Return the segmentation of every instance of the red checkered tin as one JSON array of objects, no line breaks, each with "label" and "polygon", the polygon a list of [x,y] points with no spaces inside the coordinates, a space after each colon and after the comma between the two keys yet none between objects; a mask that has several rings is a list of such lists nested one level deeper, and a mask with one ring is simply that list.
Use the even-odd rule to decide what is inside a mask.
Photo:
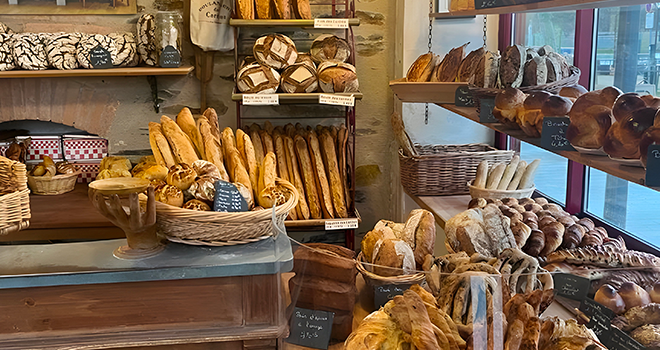
[{"label": "red checkered tin", "polygon": [[106,139],[95,136],[91,137],[85,136],[73,136],[65,135],[63,138],[64,158],[70,161],[83,160],[100,160],[107,156],[108,148],[108,140]]}]

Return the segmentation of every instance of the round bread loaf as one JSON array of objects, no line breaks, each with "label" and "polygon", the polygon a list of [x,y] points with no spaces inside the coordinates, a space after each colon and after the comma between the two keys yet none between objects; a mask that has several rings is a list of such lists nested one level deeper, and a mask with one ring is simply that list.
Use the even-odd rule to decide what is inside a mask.
[{"label": "round bread loaf", "polygon": [[633,282],[626,282],[621,285],[618,292],[625,304],[625,309],[626,311],[634,307],[639,306],[643,306],[648,305],[651,301],[649,293],[641,287]]},{"label": "round bread loaf", "polygon": [[359,92],[359,84],[355,67],[347,63],[327,61],[319,65],[318,72],[318,77],[320,89],[324,92],[328,93],[339,92]]},{"label": "round bread loaf", "polygon": [[183,193],[180,189],[172,185],[166,184],[159,187],[155,189],[155,200],[167,204],[178,207],[182,207],[184,198]]},{"label": "round bread loaf", "polygon": [[257,62],[254,56],[245,56],[239,66],[239,70],[247,66]]},{"label": "round bread loaf", "polygon": [[588,92],[588,90],[582,86],[580,85],[573,85],[575,86],[570,86],[564,87],[559,91],[558,95],[571,99],[573,102],[582,95]]},{"label": "round bread loaf", "polygon": [[601,286],[595,294],[594,299],[597,303],[599,303],[615,312],[616,314],[620,314],[624,312],[625,308],[625,304],[623,299],[618,293],[610,284],[605,284]]},{"label": "round bread loaf", "polygon": [[137,46],[136,42],[135,37],[132,33],[126,32],[124,33],[112,33],[108,35],[114,42],[117,49],[117,53],[116,60],[112,61],[114,66],[123,67],[131,67],[136,66],[139,62],[139,56],[137,52]]},{"label": "round bread loaf", "polygon": [[268,67],[280,70],[285,68],[295,63],[298,55],[295,43],[287,36],[280,34],[271,34],[257,39],[253,47],[253,54],[256,60],[261,64]]},{"label": "round bread loaf", "polygon": [[415,260],[413,250],[407,243],[402,240],[393,239],[387,239],[378,241],[374,248],[374,261],[373,272],[378,275],[383,276],[393,276],[411,274],[415,269]]},{"label": "round bread loaf", "polygon": [[314,68],[305,63],[298,63],[288,67],[282,72],[280,85],[283,91],[289,93],[311,93],[317,91],[318,87],[318,79]]},{"label": "round bread loaf", "polygon": [[13,35],[14,43],[13,47],[14,61],[17,66],[26,70],[44,70],[48,68],[47,54],[45,46],[39,34],[31,33],[26,33],[22,34],[17,34]]},{"label": "round bread loaf", "polygon": [[90,58],[90,54],[92,50],[99,46],[108,51],[110,54],[111,59],[113,63],[117,60],[117,48],[114,42],[110,37],[105,35],[96,34],[92,35],[83,36],[78,45],[76,53],[79,65],[83,68],[93,68]]},{"label": "round bread loaf", "polygon": [[14,69],[16,65],[14,61],[13,48],[14,43],[12,34],[6,34],[2,33],[0,36],[0,71],[6,71]]},{"label": "round bread loaf", "polygon": [[209,177],[215,179],[220,179],[222,177],[218,168],[215,164],[205,160],[198,160],[193,162],[192,166],[198,177]]},{"label": "round bread loaf", "polygon": [[62,70],[77,69],[79,65],[76,54],[77,54],[77,47],[83,35],[79,33],[64,33],[51,37],[47,45],[46,46],[48,61],[51,67]]},{"label": "round bread loaf", "polygon": [[307,65],[314,69],[316,72],[316,65],[313,60],[311,56],[311,55],[312,54],[299,52],[295,63],[298,64],[302,63]]},{"label": "round bread loaf", "polygon": [[194,182],[197,175],[192,167],[185,163],[181,163],[170,167],[170,168],[166,178],[166,182],[170,185],[176,186],[178,188],[182,190],[186,190],[191,187]]},{"label": "round bread loaf", "polygon": [[187,209],[199,211],[210,211],[211,209],[209,205],[199,200],[195,199],[191,199],[183,205],[183,209]]},{"label": "round bread loaf", "polygon": [[365,260],[369,263],[373,263],[374,254],[373,254],[375,245],[380,241],[388,239],[392,240],[397,238],[391,228],[387,227],[382,227],[379,229],[375,229],[368,232],[363,238],[361,242],[361,250],[364,256]]},{"label": "round bread loaf", "polygon": [[214,186],[216,179],[210,177],[204,176],[196,180],[189,188],[187,192],[192,195],[196,199],[201,200],[209,202],[213,202],[215,195],[215,186]]},{"label": "round bread loaf", "polygon": [[140,60],[145,64],[151,66],[156,66],[158,63],[158,52],[155,40],[155,31],[156,29],[154,16],[150,14],[144,14],[138,19],[137,26],[137,50]]},{"label": "round bread loaf", "polygon": [[280,82],[280,74],[275,69],[256,63],[254,63],[244,67],[238,72],[237,79],[237,86],[240,91],[244,93],[261,93],[268,94],[277,92]]},{"label": "round bread loaf", "polygon": [[318,64],[327,61],[346,62],[351,55],[351,51],[347,41],[334,35],[328,34],[324,34],[316,38],[312,43],[310,50],[310,54],[313,60]]}]

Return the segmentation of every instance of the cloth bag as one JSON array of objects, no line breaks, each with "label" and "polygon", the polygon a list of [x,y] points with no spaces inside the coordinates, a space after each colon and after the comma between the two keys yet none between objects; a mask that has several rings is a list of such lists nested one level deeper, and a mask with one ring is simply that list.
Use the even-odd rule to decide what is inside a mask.
[{"label": "cloth bag", "polygon": [[229,25],[229,21],[233,10],[233,0],[191,0],[191,10],[190,33],[192,43],[200,47],[205,51],[229,51],[234,49],[234,28]]}]

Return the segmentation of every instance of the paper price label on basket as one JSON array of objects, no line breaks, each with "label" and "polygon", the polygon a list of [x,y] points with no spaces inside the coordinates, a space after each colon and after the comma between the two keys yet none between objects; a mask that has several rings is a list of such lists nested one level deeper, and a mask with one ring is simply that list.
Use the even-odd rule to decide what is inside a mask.
[{"label": "paper price label on basket", "polygon": [[351,107],[355,105],[355,96],[344,96],[328,94],[319,94],[319,104],[337,105],[342,106],[347,106]]},{"label": "paper price label on basket", "polygon": [[405,284],[399,285],[390,284],[384,285],[374,286],[374,305],[376,309],[378,309],[386,304],[386,303],[397,295],[403,295],[404,291],[410,288],[411,285]]},{"label": "paper price label on basket", "polygon": [[325,311],[314,310],[295,307],[291,319],[290,336],[285,340],[289,343],[319,349],[327,349],[329,344],[334,317],[334,313]]},{"label": "paper price label on basket", "polygon": [[354,219],[346,219],[330,220],[326,220],[325,223],[325,231],[330,230],[353,229],[357,229],[358,227],[358,219],[356,218]]},{"label": "paper price label on basket", "polygon": [[345,29],[349,28],[349,19],[331,18],[314,18],[314,28],[329,29]]},{"label": "paper price label on basket", "polygon": [[566,138],[567,130],[570,125],[570,119],[566,117],[544,117],[542,123],[543,123],[541,137],[541,146],[547,150],[556,151],[566,150],[567,151],[576,151]]},{"label": "paper price label on basket", "polygon": [[243,105],[279,105],[279,95],[275,94],[242,94],[242,101]]},{"label": "paper price label on basket", "polygon": [[646,172],[645,185],[651,187],[660,187],[660,145],[650,145],[647,152],[647,159]]},{"label": "paper price label on basket", "polygon": [[581,300],[585,299],[590,289],[591,283],[589,279],[571,274],[560,273],[553,275],[555,290],[556,294],[575,300]]}]

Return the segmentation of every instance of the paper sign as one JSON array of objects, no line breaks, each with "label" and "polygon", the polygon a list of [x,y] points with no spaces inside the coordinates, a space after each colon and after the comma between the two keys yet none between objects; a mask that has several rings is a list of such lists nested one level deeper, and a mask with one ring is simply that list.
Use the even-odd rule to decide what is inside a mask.
[{"label": "paper sign", "polygon": [[334,317],[334,313],[325,311],[313,310],[295,307],[291,320],[291,331],[289,337],[285,340],[289,343],[319,349],[327,349],[329,344]]},{"label": "paper sign", "polygon": [[480,99],[480,114],[479,118],[481,123],[495,123],[500,122],[494,117],[492,112],[495,105],[494,98],[486,98],[484,99]]},{"label": "paper sign", "polygon": [[405,290],[409,289],[411,285],[396,285],[390,284],[386,285],[374,286],[374,305],[376,309],[380,308],[397,295],[402,295]]},{"label": "paper sign", "polygon": [[331,230],[352,229],[357,229],[358,227],[358,219],[342,219],[340,220],[326,220],[325,223],[325,230]]},{"label": "paper sign", "polygon": [[646,348],[638,342],[629,336],[629,335],[617,328],[611,328],[610,332],[606,333],[610,335],[605,340],[601,339],[601,341],[608,349],[613,350],[642,350]]},{"label": "paper sign", "polygon": [[647,157],[646,174],[645,185],[652,187],[660,187],[660,145],[650,145],[648,149]]},{"label": "paper sign", "polygon": [[319,103],[322,104],[334,105],[345,106],[349,106],[351,107],[355,105],[355,98],[352,96],[344,96],[328,94],[319,94]]},{"label": "paper sign", "polygon": [[474,100],[472,95],[467,86],[460,86],[456,89],[455,96],[455,105],[459,107],[474,107]]},{"label": "paper sign", "polygon": [[248,210],[248,206],[245,199],[234,184],[221,180],[215,181],[215,195],[214,199],[213,210],[219,212],[244,212]]},{"label": "paper sign", "polygon": [[331,29],[345,29],[349,28],[349,19],[331,18],[315,18],[314,21],[314,28]]},{"label": "paper sign", "polygon": [[102,69],[113,68],[112,58],[111,57],[110,52],[105,49],[99,45],[90,51],[90,62],[94,69]]},{"label": "paper sign", "polygon": [[541,146],[547,150],[562,151],[560,150],[572,151],[576,151],[566,138],[566,133],[570,123],[570,119],[567,117],[543,117],[543,124],[541,136]]},{"label": "paper sign", "polygon": [[178,68],[181,64],[181,58],[180,53],[177,49],[170,45],[167,45],[162,51],[159,58],[159,63],[160,67],[165,68]]},{"label": "paper sign", "polygon": [[242,94],[242,101],[243,105],[279,105],[279,95],[275,94]]},{"label": "paper sign", "polygon": [[581,300],[585,299],[590,288],[590,280],[586,278],[569,274],[560,273],[553,275],[555,290],[556,294],[575,300]]}]

